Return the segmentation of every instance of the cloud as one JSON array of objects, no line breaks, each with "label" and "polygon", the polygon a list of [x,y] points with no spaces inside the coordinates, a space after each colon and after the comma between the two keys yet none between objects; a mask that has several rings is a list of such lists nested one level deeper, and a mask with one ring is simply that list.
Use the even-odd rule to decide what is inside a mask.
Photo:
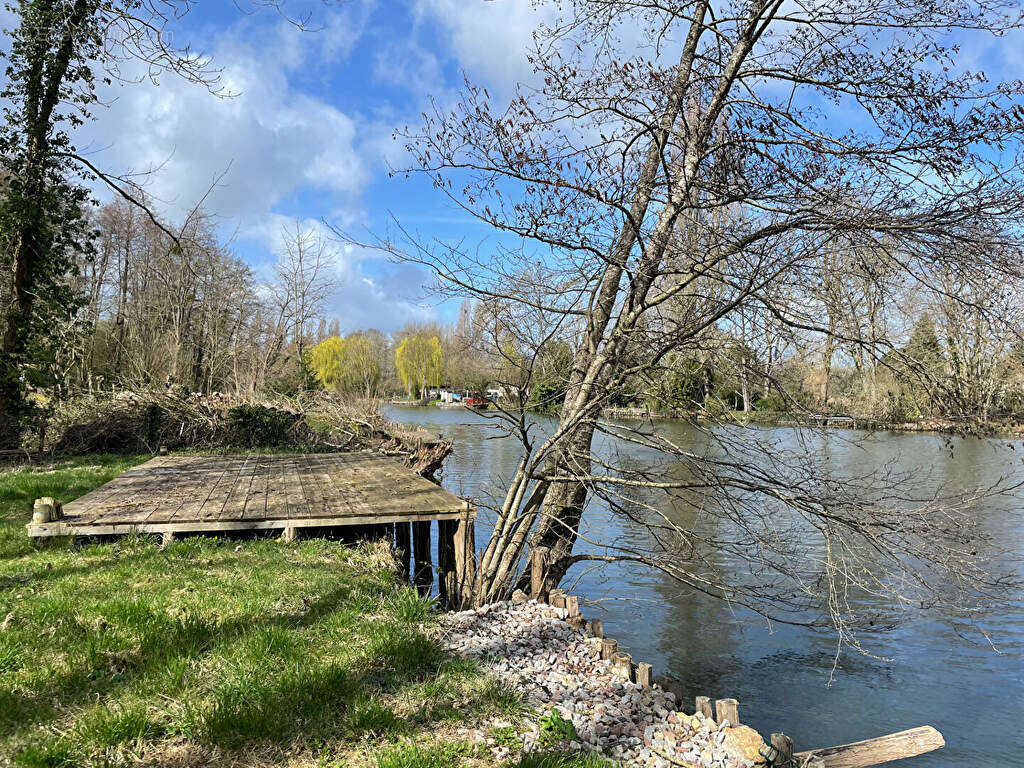
[{"label": "cloud", "polygon": [[547,6],[536,8],[527,0],[496,0],[490,3],[479,0],[415,0],[415,12],[420,19],[431,19],[439,25],[447,38],[447,43],[462,67],[474,78],[483,78],[488,85],[508,95],[518,82],[528,81],[532,75],[532,69],[526,58],[526,52],[532,41],[532,32],[542,21],[553,17],[553,10]]},{"label": "cloud", "polygon": [[301,66],[317,66],[317,33],[305,33],[280,20],[270,27],[258,27],[247,20],[231,28],[212,51],[225,90],[235,95],[220,99],[201,87],[167,75],[155,84],[148,81],[112,86],[99,95],[110,106],[96,111],[97,119],[83,126],[75,140],[96,165],[113,172],[155,170],[146,181],[146,191],[158,201],[156,205],[169,219],[179,219],[208,191],[213,180],[223,174],[217,187],[210,192],[205,207],[239,226],[243,232],[268,215],[275,207],[304,186],[315,190],[334,206],[355,207],[370,176],[358,150],[358,119],[292,86],[292,73]]}]

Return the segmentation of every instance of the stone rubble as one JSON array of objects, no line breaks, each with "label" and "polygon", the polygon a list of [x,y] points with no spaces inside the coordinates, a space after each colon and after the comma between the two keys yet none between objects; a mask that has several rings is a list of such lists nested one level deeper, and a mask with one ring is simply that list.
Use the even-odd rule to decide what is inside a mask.
[{"label": "stone rubble", "polygon": [[[600,641],[566,623],[567,611],[542,603],[522,600],[498,603],[443,616],[444,642],[457,655],[482,659],[493,674],[523,691],[529,705],[539,717],[554,708],[574,725],[580,740],[569,743],[569,749],[594,750],[626,766],[640,766],[647,768],[747,768],[764,763],[757,750],[763,743],[758,733],[744,726],[730,727],[699,715],[687,715],[679,711],[673,694],[658,688],[645,688],[614,673],[610,663],[599,658]],[[537,727],[523,738],[525,751],[537,746],[540,734]]]}]

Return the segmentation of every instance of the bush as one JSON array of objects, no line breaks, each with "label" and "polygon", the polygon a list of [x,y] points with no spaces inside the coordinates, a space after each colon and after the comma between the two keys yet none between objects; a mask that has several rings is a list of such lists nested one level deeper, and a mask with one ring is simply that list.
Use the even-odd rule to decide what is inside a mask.
[{"label": "bush", "polygon": [[230,408],[227,415],[230,433],[230,444],[241,447],[278,446],[291,444],[295,436],[307,438],[309,430],[300,415],[269,406],[244,404]]}]

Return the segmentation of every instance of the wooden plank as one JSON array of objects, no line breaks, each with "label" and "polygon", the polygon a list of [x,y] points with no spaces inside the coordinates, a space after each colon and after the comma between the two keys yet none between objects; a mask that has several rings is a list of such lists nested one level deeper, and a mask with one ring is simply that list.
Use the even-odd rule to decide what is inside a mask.
[{"label": "wooden plank", "polygon": [[167,522],[140,523],[70,524],[65,520],[44,524],[26,524],[27,533],[33,537],[47,537],[77,535],[123,535],[135,532],[161,533],[168,530],[178,533],[202,533],[206,532],[281,529],[285,527],[309,528],[364,525],[376,525],[400,522],[428,522],[438,520],[461,520],[464,512],[434,512],[419,514],[346,516],[334,518],[307,518],[222,521],[212,520],[182,520]]},{"label": "wooden plank", "polygon": [[105,484],[64,505],[65,516],[83,518],[94,516],[98,513],[102,514],[103,508],[120,495],[132,493],[149,482],[150,474],[165,465],[169,457],[158,456],[138,466],[128,470]]},{"label": "wooden plank", "polygon": [[271,462],[266,457],[261,455],[256,459],[252,481],[246,501],[242,511],[241,519],[247,520],[266,519],[269,493],[269,473],[271,469]]},{"label": "wooden plank", "polygon": [[287,456],[280,459],[284,474],[282,491],[286,498],[288,510],[287,520],[309,519],[309,509],[303,491],[295,456]]},{"label": "wooden plank", "polygon": [[196,520],[219,520],[226,504],[233,494],[239,478],[243,472],[250,457],[230,457],[226,470],[221,476],[217,484],[212,490],[203,506],[197,511]]},{"label": "wooden plank", "polygon": [[205,471],[197,471],[193,464],[192,473],[197,481],[206,480],[205,486],[197,483],[198,492],[192,497],[183,496],[181,504],[169,514],[167,522],[184,521],[193,521],[197,519],[201,510],[213,492],[220,484],[230,468],[230,463],[224,459],[227,457],[208,457],[215,460],[208,463]]},{"label": "wooden plank", "polygon": [[259,460],[259,456],[247,456],[242,468],[236,479],[235,484],[217,519],[228,520],[241,519],[244,515],[244,511],[247,503]]},{"label": "wooden plank", "polygon": [[171,463],[167,461],[167,457],[158,457],[144,475],[140,475],[132,479],[130,485],[122,485],[120,492],[94,508],[88,516],[90,523],[101,524],[110,521],[143,522],[166,505],[165,487],[174,484],[180,470]]},{"label": "wooden plank", "polygon": [[912,757],[945,747],[945,742],[940,732],[930,725],[915,728],[876,738],[820,749],[799,752],[794,755],[798,765],[818,757],[824,764],[825,768],[865,768],[890,761]]}]

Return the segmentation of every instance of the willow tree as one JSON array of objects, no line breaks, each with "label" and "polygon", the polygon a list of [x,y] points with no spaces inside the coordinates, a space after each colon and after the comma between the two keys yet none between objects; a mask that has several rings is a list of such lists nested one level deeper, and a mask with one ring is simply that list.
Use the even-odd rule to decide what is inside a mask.
[{"label": "willow tree", "polygon": [[[499,231],[498,246],[422,241],[401,227],[380,236],[377,246],[434,269],[442,292],[511,307],[574,345],[565,396],[553,432],[540,435],[521,414],[508,413],[506,427],[524,448],[515,473],[494,505],[494,529],[482,553],[476,601],[499,599],[520,583],[528,549],[549,549],[553,584],[576,563],[628,560],[661,570],[696,589],[738,602],[783,621],[833,624],[845,640],[858,615],[845,597],[859,587],[901,604],[973,605],[991,600],[1001,581],[981,567],[978,531],[958,501],[907,504],[891,467],[856,479],[825,468],[815,450],[782,452],[755,433],[696,424],[716,447],[698,455],[643,426],[628,429],[602,419],[601,412],[630,382],[643,381],[673,355],[701,361],[741,313],[828,338],[827,314],[811,299],[825,278],[820,253],[870,249],[907,280],[927,285],[937,268],[1020,280],[1013,221],[1021,211],[1019,82],[995,83],[963,67],[955,36],[999,35],[1020,28],[1018,4],[999,0],[834,0],[800,3],[766,0],[633,2],[629,0],[579,0],[557,4],[556,19],[537,29],[528,55],[535,75],[499,105],[482,86],[467,84],[454,104],[436,107],[404,134],[418,171],[462,209]],[[594,496],[651,529],[650,546],[634,547],[597,537],[577,552],[581,523]],[[595,450],[595,436],[602,432],[664,459],[644,468]],[[701,529],[666,514],[668,496],[699,519],[714,515],[722,524]],[[727,573],[714,566],[721,550],[746,559],[751,567]],[[898,354],[898,338],[862,344],[869,354]]]},{"label": "willow tree", "polygon": [[418,394],[425,399],[427,387],[431,384],[439,387],[443,364],[443,354],[439,337],[425,332],[419,332],[408,336],[399,343],[395,353],[395,362],[397,371],[409,395],[413,396]]}]

